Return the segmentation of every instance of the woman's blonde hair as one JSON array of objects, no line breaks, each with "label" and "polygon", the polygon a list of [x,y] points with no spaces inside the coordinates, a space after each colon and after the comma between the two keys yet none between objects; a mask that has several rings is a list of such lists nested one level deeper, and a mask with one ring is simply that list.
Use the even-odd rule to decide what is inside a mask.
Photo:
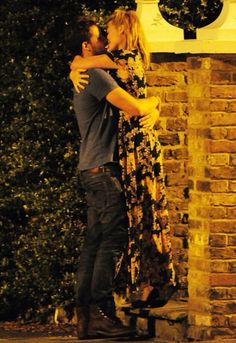
[{"label": "woman's blonde hair", "polygon": [[112,23],[116,27],[124,26],[124,33],[126,37],[126,50],[138,49],[142,57],[145,68],[147,68],[149,64],[150,59],[148,50],[146,44],[144,34],[138,17],[135,11],[131,10],[125,11],[127,10],[117,9],[113,13],[107,20],[107,24]]}]

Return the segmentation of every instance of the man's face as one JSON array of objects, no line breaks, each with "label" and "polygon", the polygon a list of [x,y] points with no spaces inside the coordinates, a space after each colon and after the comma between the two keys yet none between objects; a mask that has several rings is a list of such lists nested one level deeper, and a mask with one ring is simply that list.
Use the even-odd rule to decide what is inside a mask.
[{"label": "man's face", "polygon": [[106,39],[104,37],[101,33],[99,29],[96,25],[94,25],[90,27],[89,31],[91,36],[90,41],[89,43],[91,44],[93,55],[96,55],[101,54],[105,52]]}]

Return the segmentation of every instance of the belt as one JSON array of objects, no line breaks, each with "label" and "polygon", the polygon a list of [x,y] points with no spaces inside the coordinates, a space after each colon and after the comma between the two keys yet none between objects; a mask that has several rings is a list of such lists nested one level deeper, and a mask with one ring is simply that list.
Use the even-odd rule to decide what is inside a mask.
[{"label": "belt", "polygon": [[100,173],[109,172],[113,170],[119,171],[117,170],[119,170],[119,165],[117,164],[112,164],[108,165],[104,165],[97,167],[91,168],[86,170],[86,172],[88,172],[96,174]]}]

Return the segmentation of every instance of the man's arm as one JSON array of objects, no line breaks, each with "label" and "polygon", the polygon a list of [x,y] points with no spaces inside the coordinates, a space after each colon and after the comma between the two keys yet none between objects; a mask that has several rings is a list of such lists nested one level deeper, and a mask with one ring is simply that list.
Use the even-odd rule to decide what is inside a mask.
[{"label": "man's arm", "polygon": [[137,99],[132,96],[120,87],[117,87],[108,93],[106,97],[107,101],[109,102],[116,107],[126,112],[130,115],[138,116],[141,115],[145,115],[155,111],[160,105],[160,100],[159,98],[154,96],[144,99]]}]

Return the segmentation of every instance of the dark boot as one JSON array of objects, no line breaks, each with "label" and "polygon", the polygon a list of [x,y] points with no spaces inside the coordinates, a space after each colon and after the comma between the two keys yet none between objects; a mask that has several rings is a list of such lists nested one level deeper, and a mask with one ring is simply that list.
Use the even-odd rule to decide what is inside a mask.
[{"label": "dark boot", "polygon": [[89,315],[89,306],[82,306],[76,308],[77,318],[77,334],[79,339],[87,339],[88,337],[88,333]]},{"label": "dark boot", "polygon": [[107,337],[117,337],[130,336],[135,334],[135,329],[123,325],[121,321],[116,317],[114,316],[110,317],[104,313],[104,312],[101,308],[96,305],[91,305],[90,308],[90,319],[89,323],[88,332],[89,337],[96,337],[100,336]]}]

